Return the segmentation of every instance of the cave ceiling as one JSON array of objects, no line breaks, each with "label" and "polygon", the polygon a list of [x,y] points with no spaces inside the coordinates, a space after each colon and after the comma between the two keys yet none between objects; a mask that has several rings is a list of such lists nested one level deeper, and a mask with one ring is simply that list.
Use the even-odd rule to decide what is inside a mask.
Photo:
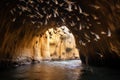
[{"label": "cave ceiling", "polygon": [[[8,38],[9,41],[14,39],[18,39],[27,38],[28,40],[28,35],[31,39],[36,33],[41,34],[46,30],[51,27],[59,27],[63,25],[67,26],[77,39],[78,41],[79,39],[79,44],[82,44],[83,46],[88,43],[95,42],[96,42],[102,39],[112,39],[110,40],[112,43],[112,40],[117,40],[115,44],[119,45],[119,35],[120,26],[119,28],[120,22],[120,0],[86,0],[88,1],[82,0],[1,0],[0,3],[0,32],[3,37],[1,40],[0,38],[1,42],[7,34],[8,37],[10,35]],[[1,43],[1,45],[5,45],[5,43]],[[14,35],[14,36],[11,37],[11,35]],[[6,39],[5,39],[6,41],[8,40]]]}]

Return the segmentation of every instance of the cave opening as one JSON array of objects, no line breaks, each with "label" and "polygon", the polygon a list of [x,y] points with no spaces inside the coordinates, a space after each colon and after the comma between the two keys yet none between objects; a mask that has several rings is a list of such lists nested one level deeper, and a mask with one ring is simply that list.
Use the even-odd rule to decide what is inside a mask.
[{"label": "cave opening", "polygon": [[76,44],[75,39],[72,33],[70,33],[70,31],[66,26],[63,26],[59,27],[51,28],[47,30],[41,35],[42,34],[36,35],[35,34],[35,38],[33,40],[33,60],[37,61],[38,59],[38,61],[43,60],[69,60],[76,59],[80,59],[79,56],[79,52],[77,48],[76,49]]},{"label": "cave opening", "polygon": [[[26,24],[27,27],[25,28],[28,30],[22,30],[22,33],[21,31],[21,27],[16,31],[18,32],[14,31],[13,33],[9,32],[5,33],[6,37],[4,39],[3,43],[1,47],[1,61],[0,59],[1,68],[7,67],[11,67],[11,66],[15,67],[22,65],[34,63],[38,63],[42,61],[53,61],[70,60],[80,60],[80,56],[79,51],[76,45],[76,41],[74,36],[70,30],[65,26],[59,26],[59,27],[54,23],[52,23],[52,28],[51,25],[46,25],[51,27],[49,29],[49,27],[41,32],[41,30],[37,25],[37,28],[33,28],[33,27],[31,28],[37,31],[27,31],[30,29],[31,25]],[[9,31],[12,31],[8,29],[10,28],[5,28]],[[9,43],[9,41],[11,42],[13,43]],[[3,52],[4,54],[3,56],[2,54]],[[53,24],[54,24],[54,28],[53,25]],[[28,27],[29,25],[29,29]]]}]

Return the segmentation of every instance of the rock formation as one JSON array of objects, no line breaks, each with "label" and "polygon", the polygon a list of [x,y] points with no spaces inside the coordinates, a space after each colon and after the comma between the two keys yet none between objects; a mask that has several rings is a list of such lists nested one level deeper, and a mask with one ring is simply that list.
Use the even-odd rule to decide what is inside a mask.
[{"label": "rock formation", "polygon": [[[79,53],[76,47],[74,36],[72,35],[73,34],[68,32],[70,31],[65,27],[60,28],[62,27],[56,29],[56,30],[52,28],[48,30],[41,36],[36,36],[33,41],[33,55],[32,55],[34,60],[39,60],[37,61],[46,60],[61,60],[72,59],[76,59],[74,58],[78,59],[79,57]],[[62,30],[63,29],[61,28],[66,29],[68,30]],[[18,54],[20,54],[19,52]],[[31,49],[32,51],[32,48]]]}]

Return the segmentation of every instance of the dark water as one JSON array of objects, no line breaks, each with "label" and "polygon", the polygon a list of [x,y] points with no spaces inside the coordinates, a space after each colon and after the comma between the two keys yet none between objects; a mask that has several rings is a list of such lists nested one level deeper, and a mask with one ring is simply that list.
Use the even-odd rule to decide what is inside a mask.
[{"label": "dark water", "polygon": [[83,72],[83,68],[85,68],[81,66],[81,62],[78,60],[74,60],[70,61],[62,61],[46,62],[42,62],[39,64],[27,65],[19,67],[14,69],[2,71],[0,73],[0,80],[120,80],[120,74],[119,70],[110,69],[106,68],[102,68],[90,67],[92,68],[92,72]]}]

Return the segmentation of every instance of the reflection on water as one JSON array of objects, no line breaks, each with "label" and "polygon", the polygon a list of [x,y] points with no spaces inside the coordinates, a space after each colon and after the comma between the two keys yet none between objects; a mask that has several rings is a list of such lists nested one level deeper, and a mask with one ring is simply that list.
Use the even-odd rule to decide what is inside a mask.
[{"label": "reflection on water", "polygon": [[5,71],[1,73],[0,74],[0,80],[77,80],[80,74],[82,73],[80,73],[81,65],[80,67],[81,63],[80,60],[74,60],[70,61],[55,61],[51,62],[45,61],[47,62],[42,62],[39,64],[30,65],[18,67],[19,68],[8,71]]},{"label": "reflection on water", "polygon": [[111,69],[107,68],[105,68],[99,67],[101,68],[95,67],[91,67],[93,71],[92,73],[87,72],[83,72],[83,67],[81,66],[81,62],[78,60],[73,60],[71,61],[54,61],[50,62],[48,61],[42,62],[39,64],[28,65],[19,67],[15,69],[5,71],[1,71],[0,74],[0,80],[120,80],[120,71],[118,70]]}]

